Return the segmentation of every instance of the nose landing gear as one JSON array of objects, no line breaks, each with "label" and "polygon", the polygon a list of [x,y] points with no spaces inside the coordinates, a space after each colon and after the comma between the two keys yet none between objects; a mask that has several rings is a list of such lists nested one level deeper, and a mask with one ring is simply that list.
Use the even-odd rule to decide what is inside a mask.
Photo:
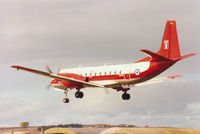
[{"label": "nose landing gear", "polygon": [[63,98],[63,102],[65,103],[69,103],[69,98],[67,98],[67,95],[68,91],[69,90],[65,89],[64,88],[65,98]]}]

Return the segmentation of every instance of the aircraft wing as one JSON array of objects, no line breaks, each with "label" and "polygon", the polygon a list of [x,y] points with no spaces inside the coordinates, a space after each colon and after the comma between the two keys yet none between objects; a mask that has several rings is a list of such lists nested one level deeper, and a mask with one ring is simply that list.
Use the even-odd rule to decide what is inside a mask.
[{"label": "aircraft wing", "polygon": [[166,80],[173,79],[178,77],[182,77],[182,75],[174,75],[176,76],[171,76],[156,78],[154,78],[148,81],[140,83],[134,85],[135,87],[144,86],[157,83],[161,83],[165,81]]},{"label": "aircraft wing", "polygon": [[79,80],[72,78],[62,76],[55,74],[53,74],[46,72],[41,71],[28,68],[20,66],[18,66],[14,65],[10,67],[15,68],[18,70],[21,70],[37,74],[52,78],[56,78],[55,79],[67,81],[74,82],[88,86],[97,87],[105,88],[104,87],[104,86],[100,84],[89,82],[87,82]]}]

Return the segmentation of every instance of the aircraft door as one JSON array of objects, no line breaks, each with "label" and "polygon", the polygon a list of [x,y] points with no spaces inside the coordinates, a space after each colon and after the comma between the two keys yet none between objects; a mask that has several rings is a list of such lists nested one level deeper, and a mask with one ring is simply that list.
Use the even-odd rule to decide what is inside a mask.
[{"label": "aircraft door", "polygon": [[131,79],[131,66],[129,65],[125,67],[124,72],[124,78],[127,79]]}]

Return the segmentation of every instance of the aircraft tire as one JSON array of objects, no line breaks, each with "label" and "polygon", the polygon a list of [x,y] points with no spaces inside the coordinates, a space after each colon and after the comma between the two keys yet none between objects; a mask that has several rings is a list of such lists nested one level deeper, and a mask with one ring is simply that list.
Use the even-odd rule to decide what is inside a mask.
[{"label": "aircraft tire", "polygon": [[79,92],[78,94],[79,98],[83,98],[84,94],[83,92]]},{"label": "aircraft tire", "polygon": [[79,94],[78,90],[75,94],[75,97],[78,98],[79,98]]},{"label": "aircraft tire", "polygon": [[69,103],[69,99],[68,98],[64,98],[63,101],[65,103]]},{"label": "aircraft tire", "polygon": [[130,98],[130,94],[126,93],[123,93],[122,95],[122,99],[125,100],[129,100]]},{"label": "aircraft tire", "polygon": [[84,94],[83,92],[78,91],[75,93],[75,97],[78,98],[83,98]]},{"label": "aircraft tire", "polygon": [[125,100],[126,100],[126,93],[123,93],[122,95],[122,99]]},{"label": "aircraft tire", "polygon": [[130,94],[126,94],[126,100],[129,100],[130,98]]}]

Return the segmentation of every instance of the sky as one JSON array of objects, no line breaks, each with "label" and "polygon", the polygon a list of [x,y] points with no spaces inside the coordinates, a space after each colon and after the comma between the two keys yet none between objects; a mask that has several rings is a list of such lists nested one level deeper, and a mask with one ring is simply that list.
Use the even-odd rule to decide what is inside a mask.
[{"label": "sky", "polygon": [[159,76],[183,75],[184,77],[162,83],[142,87],[132,88],[129,92],[132,98],[128,101],[124,101],[120,98],[122,93],[109,89],[109,94],[105,94],[104,89],[96,88],[88,88],[82,90],[85,95],[83,99],[76,99],[74,96],[75,90],[69,92],[70,104],[63,104],[62,100],[64,96],[63,92],[55,91],[51,89],[47,92],[46,87],[49,83],[51,79],[26,72],[20,71],[10,68],[11,65],[19,65],[41,70],[46,71],[45,66],[49,65],[55,73],[61,65],[67,68],[76,67],[80,65],[85,66],[90,66],[108,64],[132,63],[146,56],[138,50],[146,49],[156,52],[160,47],[161,42],[165,26],[167,20],[176,20],[181,52],[182,55],[194,52],[200,53],[199,41],[200,29],[200,1],[196,0],[133,0],[0,0],[0,79],[1,83],[0,90],[0,127],[9,126],[19,126],[19,122],[24,121],[29,121],[31,125],[48,125],[57,124],[80,123],[86,124],[97,123],[120,124],[131,124],[139,126],[155,126],[195,128],[200,129],[200,64],[199,55],[184,60],[179,62],[163,73]]}]

